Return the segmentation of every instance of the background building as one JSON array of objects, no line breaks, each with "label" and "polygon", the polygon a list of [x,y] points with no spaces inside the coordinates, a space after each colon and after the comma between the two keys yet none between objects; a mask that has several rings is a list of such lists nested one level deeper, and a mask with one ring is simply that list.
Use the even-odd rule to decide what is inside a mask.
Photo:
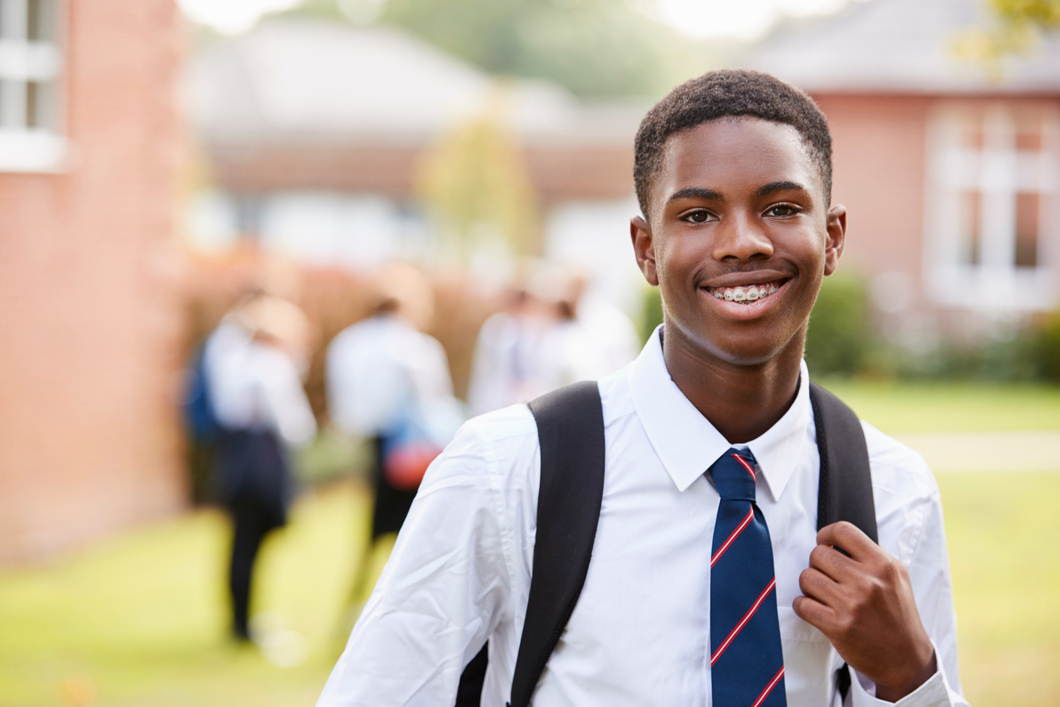
[{"label": "background building", "polygon": [[182,457],[172,390],[179,363],[181,329],[178,261],[174,252],[178,178],[183,144],[175,90],[183,50],[178,12],[170,0],[70,0],[3,0],[0,4],[0,234],[0,482],[0,562],[41,556],[142,520],[171,513],[184,504]]},{"label": "background building", "polygon": [[834,202],[845,204],[850,213],[843,270],[854,270],[868,279],[871,299],[884,331],[897,343],[929,348],[945,337],[975,339],[1005,331],[1036,314],[1056,310],[1060,300],[1060,38],[1049,34],[1020,54],[1004,57],[993,67],[957,58],[955,50],[964,33],[992,26],[985,4],[966,0],[875,0],[852,4],[833,16],[781,27],[743,58],[742,65],[772,72],[810,91],[828,117],[834,138]]}]

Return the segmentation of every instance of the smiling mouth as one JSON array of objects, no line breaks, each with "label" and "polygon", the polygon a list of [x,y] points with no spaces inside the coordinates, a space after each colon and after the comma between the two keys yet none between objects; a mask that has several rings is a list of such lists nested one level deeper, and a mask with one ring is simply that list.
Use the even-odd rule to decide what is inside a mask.
[{"label": "smiling mouth", "polygon": [[731,287],[718,287],[706,288],[714,298],[744,304],[749,304],[768,297],[778,291],[780,285],[775,282]]}]

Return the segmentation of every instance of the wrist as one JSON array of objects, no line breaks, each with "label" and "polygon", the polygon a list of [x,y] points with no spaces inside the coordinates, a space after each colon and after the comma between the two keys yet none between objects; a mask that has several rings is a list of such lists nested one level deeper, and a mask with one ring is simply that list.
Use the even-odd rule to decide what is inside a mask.
[{"label": "wrist", "polygon": [[920,664],[920,668],[901,681],[893,684],[876,683],[876,698],[891,702],[896,702],[912,693],[931,678],[937,671],[937,662],[933,645],[928,659]]}]

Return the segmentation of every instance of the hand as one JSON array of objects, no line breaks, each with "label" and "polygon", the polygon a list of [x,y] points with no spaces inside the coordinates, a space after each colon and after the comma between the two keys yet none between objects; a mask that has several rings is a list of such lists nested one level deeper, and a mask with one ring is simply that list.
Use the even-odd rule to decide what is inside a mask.
[{"label": "hand", "polygon": [[841,521],[820,529],[817,538],[818,546],[811,552],[809,566],[800,576],[800,586],[805,596],[796,597],[793,607],[796,614],[822,632],[851,667],[875,682],[877,698],[894,702],[911,693],[936,672],[936,660],[933,647],[918,614],[907,568],[849,522]]}]

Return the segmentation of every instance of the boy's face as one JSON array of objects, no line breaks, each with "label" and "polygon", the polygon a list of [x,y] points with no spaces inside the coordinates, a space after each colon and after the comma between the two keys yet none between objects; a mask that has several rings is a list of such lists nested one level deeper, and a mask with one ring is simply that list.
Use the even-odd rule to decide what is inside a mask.
[{"label": "boy's face", "polygon": [[843,248],[845,232],[845,208],[827,208],[821,178],[797,131],[791,126],[750,118],[714,120],[671,136],[665,145],[663,165],[649,192],[650,223],[637,216],[630,225],[637,262],[649,283],[660,286],[664,307],[667,347],[675,346],[700,359],[735,365],[760,365],[787,352],[801,357],[806,325],[824,276],[834,272]]}]

